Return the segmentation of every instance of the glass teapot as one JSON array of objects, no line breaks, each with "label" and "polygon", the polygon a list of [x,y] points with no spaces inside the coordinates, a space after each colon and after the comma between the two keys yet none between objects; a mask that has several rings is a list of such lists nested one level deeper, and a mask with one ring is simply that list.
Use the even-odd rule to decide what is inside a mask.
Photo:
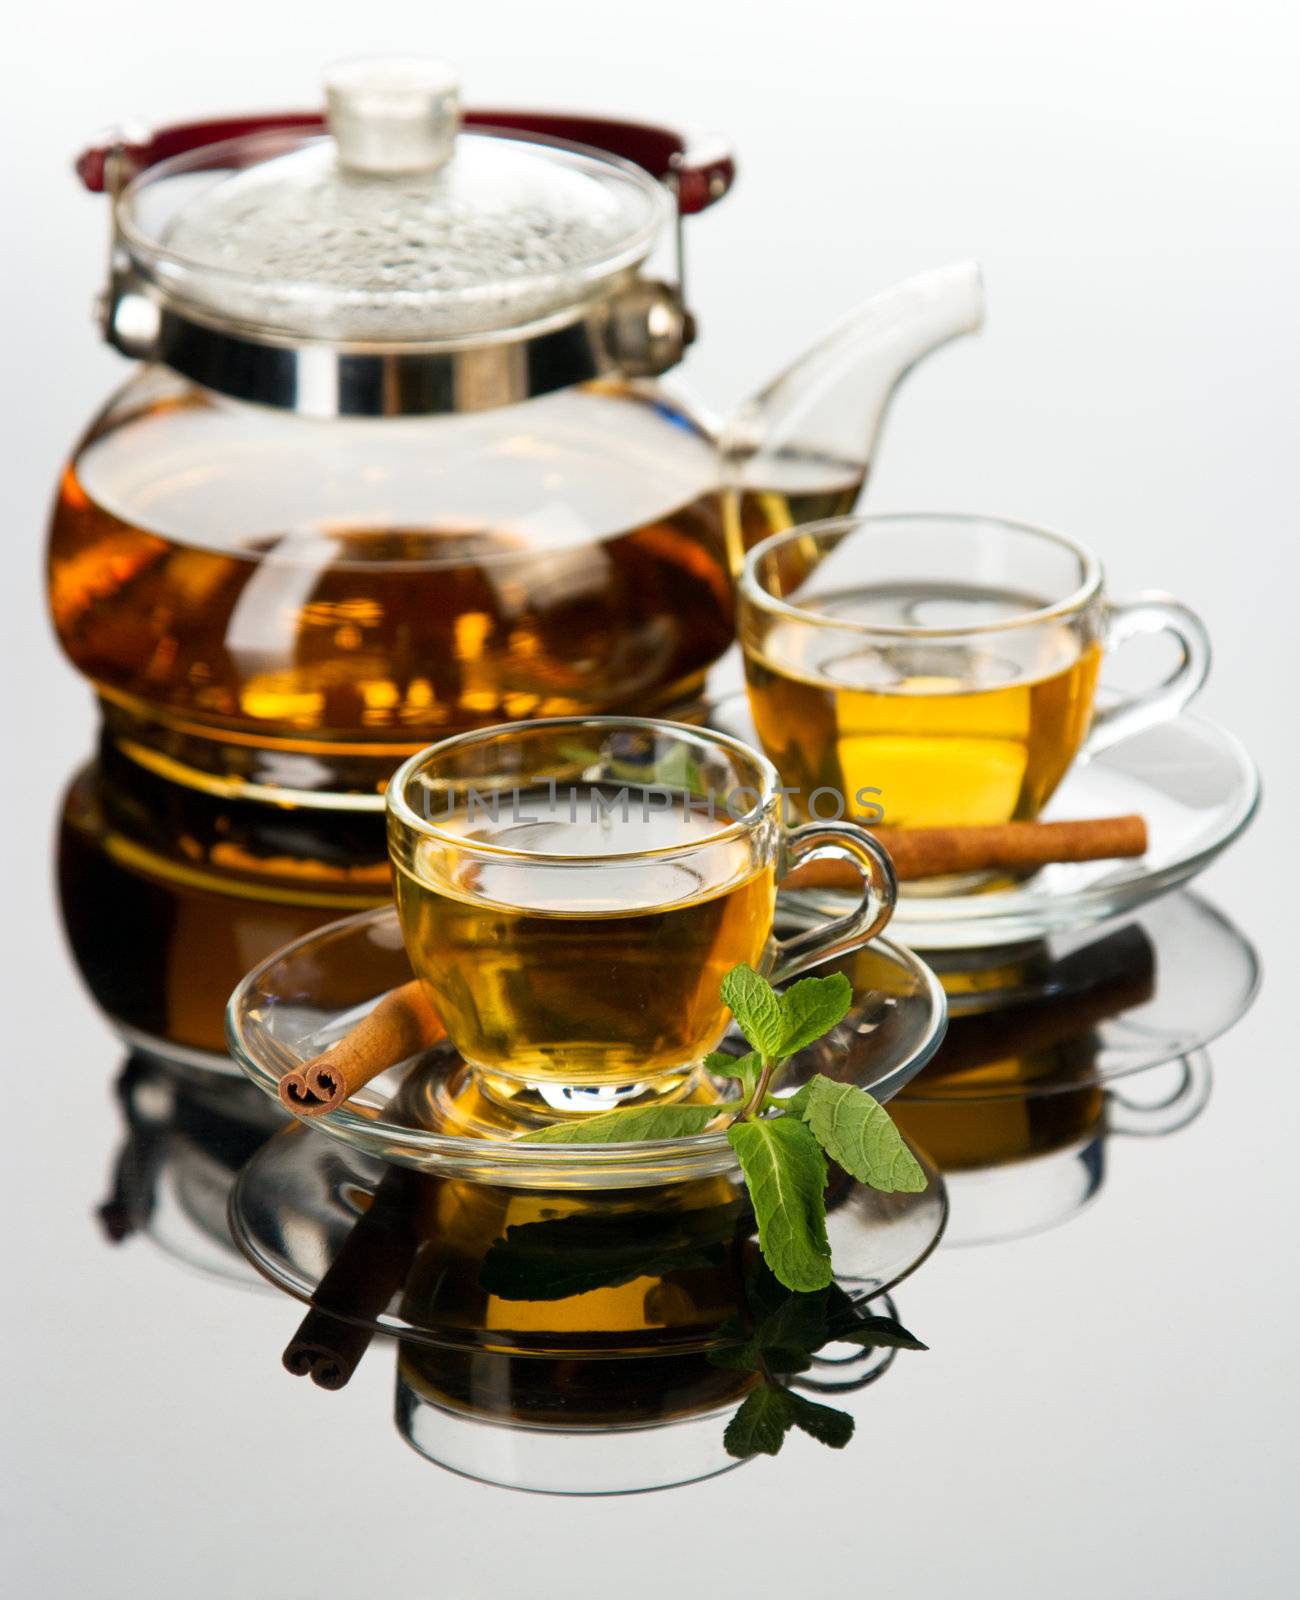
[{"label": "glass teapot", "polygon": [[[81,178],[113,196],[112,258],[101,318],[107,342],[141,364],[91,425],[64,473],[51,523],[50,600],[62,647],[99,693],[108,737],[123,754],[164,776],[219,793],[316,806],[378,807],[389,774],[408,753],[449,733],[518,717],[680,707],[733,639],[731,580],[746,547],[779,525],[849,510],[862,486],[884,409],[897,380],[926,352],[981,323],[979,271],[966,262],[924,275],[870,300],[730,419],[716,424],[660,382],[694,335],[681,280],[681,219],[725,194],[735,170],[727,154],[691,155],[677,136],[651,126],[519,112],[461,112],[455,75],[435,62],[346,63],[328,75],[327,114],[187,125],[85,152]],[[676,270],[668,282],[648,275],[651,250],[676,240]]]}]

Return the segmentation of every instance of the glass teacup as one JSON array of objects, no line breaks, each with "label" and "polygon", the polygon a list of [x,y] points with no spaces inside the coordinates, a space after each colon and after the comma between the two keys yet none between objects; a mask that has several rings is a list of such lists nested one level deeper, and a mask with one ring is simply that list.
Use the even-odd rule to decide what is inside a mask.
[{"label": "glass teacup", "polygon": [[[1207,631],[1193,612],[1165,595],[1142,595],[1123,603],[1104,598],[1102,566],[1088,549],[1041,529],[975,516],[913,514],[834,519],[788,530],[760,542],[749,554],[740,581],[738,624],[752,711],[761,742],[781,774],[797,813],[826,815],[831,803],[812,799],[819,789],[835,796],[841,810],[898,826],[997,824],[1037,816],[1081,750],[1096,751],[1180,711],[1203,684],[1210,663]],[[1181,647],[1181,662],[1163,682],[1112,707],[1093,708],[1102,655],[1136,633],[1169,632]]]},{"label": "glass teacup", "polygon": [[[552,1109],[595,1109],[651,1096],[685,1092],[691,1071],[720,1040],[729,1018],[718,991],[725,972],[744,961],[779,978],[782,969],[865,942],[883,927],[892,911],[896,887],[888,855],[863,829],[837,821],[784,830],[779,776],[764,756],[723,735],[665,721],[596,716],[510,724],[449,739],[409,759],[388,787],[389,838],[399,911],[409,958],[443,1019],[450,1040],[496,1100],[512,1101],[525,1090]],[[848,914],[780,942],[772,937],[777,879],[798,861],[828,854],[849,860],[864,878],[861,898]]]}]

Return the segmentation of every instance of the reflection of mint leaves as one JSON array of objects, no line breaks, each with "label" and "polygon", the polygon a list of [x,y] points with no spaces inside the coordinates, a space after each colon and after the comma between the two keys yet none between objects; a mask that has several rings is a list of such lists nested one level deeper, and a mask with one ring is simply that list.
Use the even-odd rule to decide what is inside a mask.
[{"label": "reflection of mint leaves", "polygon": [[829,1343],[851,1343],[867,1348],[890,1348],[923,1350],[927,1347],[891,1316],[868,1313],[835,1282],[818,1291],[797,1293],[786,1290],[761,1261],[747,1276],[746,1291],[747,1325],[732,1321],[718,1329],[724,1343],[709,1356],[713,1364],[743,1371],[790,1375],[808,1370],[814,1354]]},{"label": "reflection of mint leaves", "polygon": [[810,1368],[814,1355],[828,1343],[853,1343],[868,1348],[926,1348],[893,1317],[866,1313],[835,1284],[811,1293],[786,1292],[762,1265],[748,1277],[746,1293],[749,1326],[731,1322],[719,1332],[739,1341],[712,1351],[709,1361],[725,1368],[758,1374],[761,1384],[750,1392],[723,1437],[728,1453],[738,1457],[777,1453],[791,1427],[797,1427],[833,1448],[843,1448],[855,1431],[851,1415],[813,1402],[781,1381]]},{"label": "reflection of mint leaves", "polygon": [[831,1327],[831,1341],[854,1343],[866,1348],[891,1348],[921,1351],[929,1348],[912,1335],[893,1318],[878,1315],[874,1316],[859,1316],[838,1328],[832,1320]]},{"label": "reflection of mint leaves", "polygon": [[749,1394],[724,1432],[724,1447],[732,1457],[744,1459],[757,1454],[777,1455],[792,1425],[827,1445],[838,1450],[848,1444],[854,1432],[855,1420],[849,1413],[814,1402],[793,1390],[774,1384],[764,1383]]},{"label": "reflection of mint leaves", "polygon": [[676,790],[697,799],[711,793],[701,766],[685,743],[676,743],[661,755],[652,744],[646,744],[643,758],[623,757],[612,752],[608,746],[598,748],[569,740],[558,745],[560,757],[587,771],[597,766],[602,769],[599,781],[631,784],[636,786]]},{"label": "reflection of mint leaves", "polygon": [[554,1301],[644,1278],[655,1278],[705,1269],[721,1270],[739,1228],[747,1228],[746,1209],[739,1199],[726,1204],[682,1209],[595,1209],[511,1225],[486,1253],[479,1267],[479,1286],[488,1293],[507,1301]]},{"label": "reflection of mint leaves", "polygon": [[650,780],[656,785],[682,791],[692,796],[700,796],[706,792],[706,783],[700,766],[685,743],[678,743],[671,746],[666,755],[658,756],[654,762]]},{"label": "reflection of mint leaves", "polygon": [[852,1003],[852,987],[843,973],[801,979],[779,994],[752,968],[739,964],[722,979],[721,996],[752,1049],[739,1059],[715,1052],[704,1063],[711,1072],[740,1081],[741,1103],[636,1107],[546,1127],[523,1137],[534,1143],[602,1143],[687,1137],[702,1132],[718,1115],[728,1115],[727,1136],[741,1166],[756,1217],[760,1249],[777,1279],[792,1291],[823,1289],[832,1279],[824,1193],[828,1174],[823,1152],[858,1181],[886,1192],[924,1190],[926,1177],[884,1109],[864,1090],[817,1075],[784,1100],[772,1093],[788,1058],[817,1041],[844,1018]]},{"label": "reflection of mint leaves", "polygon": [[727,1202],[683,1209],[669,1200],[634,1208],[595,1208],[508,1226],[483,1257],[478,1271],[479,1288],[506,1301],[552,1302],[645,1279],[657,1279],[691,1295],[693,1275],[704,1273],[734,1301],[735,1314],[715,1328],[708,1362],[742,1376],[747,1395],[724,1435],[726,1448],[736,1458],[777,1453],[793,1427],[834,1448],[842,1448],[853,1434],[853,1417],[809,1399],[789,1384],[813,1365],[816,1354],[828,1345],[856,1345],[869,1349],[926,1349],[892,1316],[873,1313],[834,1282],[811,1292],[793,1292],[780,1283],[747,1239],[754,1221],[739,1198]]},{"label": "reflection of mint leaves", "polygon": [[855,1420],[849,1413],[814,1402],[794,1390],[785,1390],[793,1405],[793,1422],[796,1427],[831,1448],[841,1449],[851,1440],[855,1426]]},{"label": "reflection of mint leaves", "polygon": [[728,1425],[724,1434],[724,1445],[729,1455],[742,1459],[758,1454],[777,1455],[794,1418],[793,1396],[785,1387],[764,1383],[750,1393]]}]

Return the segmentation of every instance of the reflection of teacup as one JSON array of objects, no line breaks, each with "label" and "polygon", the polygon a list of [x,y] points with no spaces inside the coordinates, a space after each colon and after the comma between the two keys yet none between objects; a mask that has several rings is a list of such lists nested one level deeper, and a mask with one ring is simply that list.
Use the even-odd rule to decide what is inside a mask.
[{"label": "reflection of teacup", "polygon": [[[1051,1093],[1002,1094],[986,1099],[974,1098],[895,1100],[891,1105],[891,1115],[910,1140],[920,1146],[949,1180],[954,1173],[977,1171],[1035,1158],[1095,1137],[1105,1109],[1105,1092],[1097,1086]],[[1081,1051],[1057,1051],[1052,1058],[1062,1065],[1067,1082],[1091,1059],[1086,1047]],[[1050,1070],[1041,1059],[1022,1062],[1031,1081],[1041,1081]],[[1007,1062],[991,1063],[1000,1085],[1006,1082],[1006,1073],[1020,1063]]]},{"label": "reflection of teacup", "polygon": [[991,1243],[1041,1231],[1067,1221],[1099,1191],[1104,1180],[1106,1139],[1110,1136],[1159,1137],[1189,1124],[1203,1109],[1210,1093],[1210,1066],[1202,1052],[1173,1064],[1178,1075],[1173,1090],[1158,1101],[1144,1104],[1114,1090],[1096,1087],[986,1099],[968,1097],[891,1103],[891,1114],[945,1175],[951,1209],[944,1245]]},{"label": "reflection of teacup", "polygon": [[425,1458],[466,1476],[501,1486],[558,1494],[607,1495],[680,1485],[715,1475],[742,1464],[727,1453],[723,1440],[726,1424],[754,1380],[710,1364],[705,1356],[594,1359],[562,1363],[492,1354],[459,1358],[457,1380],[449,1389],[445,1354],[406,1342],[399,1355],[396,1408],[398,1432]]},{"label": "reflection of teacup", "polygon": [[912,1098],[1017,1096],[1032,1091],[1061,1091],[1095,1084],[1095,1028],[1147,1003],[1157,990],[1156,949],[1140,924],[1129,924],[1055,958],[1043,942],[978,952],[936,953],[929,958],[949,1001],[950,1024],[940,1050],[904,1094]]},{"label": "reflection of teacup", "polygon": [[937,1177],[922,1196],[877,1196],[838,1173],[827,1194],[832,1244],[842,1275],[821,1291],[798,1295],[780,1285],[758,1251],[754,1217],[738,1172],[627,1190],[515,1189],[367,1161],[353,1165],[299,1124],[270,1141],[246,1166],[231,1198],[232,1225],[242,1249],[268,1276],[297,1295],[310,1285],[310,1308],[284,1355],[285,1366],[329,1389],[345,1385],[377,1331],[399,1339],[398,1424],[415,1449],[437,1463],[492,1482],[564,1493],[630,1492],[709,1475],[735,1464],[724,1445],[726,1427],[756,1385],[776,1382],[828,1396],[862,1388],[886,1370],[897,1351],[871,1341],[871,1316],[894,1313],[885,1292],[933,1249],[946,1211]]},{"label": "reflection of teacup", "polygon": [[[741,578],[738,624],[755,724],[764,747],[804,815],[863,814],[901,826],[992,824],[1037,816],[1082,748],[1092,752],[1178,711],[1199,689],[1208,668],[1209,648],[1203,625],[1185,608],[1164,597],[1144,596],[1125,603],[1104,600],[1101,566],[1094,554],[1052,533],[993,519],[945,514],[834,519],[774,534],[751,550]],[[1136,633],[1171,632],[1182,648],[1182,664],[1165,683],[1122,704],[1094,713],[1093,702],[1101,655]],[[814,795],[838,796],[840,811]]]},{"label": "reflection of teacup", "polygon": [[406,1284],[402,1306],[408,1321],[440,1328],[438,1343],[403,1342],[399,1354],[396,1413],[399,1431],[422,1455],[457,1472],[502,1485],[558,1493],[612,1493],[689,1482],[735,1466],[722,1443],[726,1423],[757,1377],[712,1363],[706,1350],[723,1322],[740,1314],[743,1298],[740,1192],[723,1177],[652,1190],[596,1195],[517,1191],[461,1182],[425,1182],[421,1244]]},{"label": "reflection of teacup", "polygon": [[[482,1183],[419,1179],[419,1244],[405,1281],[402,1305],[408,1322],[440,1329],[440,1345],[521,1350],[565,1360],[614,1353],[626,1357],[701,1348],[736,1311],[744,1293],[740,1271],[749,1224],[743,1189],[731,1177],[721,1176],[665,1186],[616,1192],[511,1189]],[[459,1382],[448,1370],[449,1395]]]},{"label": "reflection of teacup", "polygon": [[[551,1104],[581,1109],[593,1090],[640,1092],[674,1085],[719,1042],[728,1017],[719,990],[722,977],[737,963],[756,965],[870,936],[886,921],[893,904],[893,871],[876,841],[850,824],[817,824],[784,834],[777,776],[766,759],[734,740],[675,724],[638,719],[574,718],[511,725],[447,740],[407,762],[388,787],[389,829],[406,948],[458,1051],[509,1097],[534,1085],[546,1086]],[[771,941],[777,875],[807,853],[838,853],[865,878],[860,904],[850,915],[778,947]]]},{"label": "reflection of teacup", "polygon": [[739,1171],[604,1190],[556,1185],[542,1189],[433,1174],[339,1151],[298,1121],[273,1138],[246,1164],[230,1198],[231,1226],[242,1251],[273,1281],[310,1304],[282,1359],[288,1370],[333,1390],[347,1383],[377,1332],[399,1341],[396,1413],[399,1432],[423,1457],[460,1473],[502,1485],[562,1494],[625,1493],[692,1481],[737,1466],[745,1430],[773,1402],[787,1425],[842,1444],[853,1426],[835,1398],[875,1382],[906,1343],[877,1320],[895,1315],[888,1291],[933,1251],[947,1214],[942,1184],[931,1168],[923,1193],[886,1195],[864,1188],[837,1167],[827,1187],[828,1230],[838,1275],[822,1289],[800,1294],[781,1285],[760,1252],[753,1209]]},{"label": "reflection of teacup", "polygon": [[861,1387],[883,1371],[895,1352],[835,1342],[829,1307],[852,1305],[841,1289],[800,1296],[781,1289],[760,1261],[742,1189],[722,1176],[686,1184],[605,1195],[511,1191],[457,1181],[425,1184],[420,1251],[404,1287],[403,1312],[410,1325],[438,1327],[436,1340],[402,1340],[397,1379],[398,1430],[423,1456],[463,1474],[512,1487],[576,1494],[615,1494],[693,1481],[737,1465],[723,1443],[727,1422],[762,1377],[745,1361],[712,1359],[721,1350],[733,1350],[743,1330],[780,1327],[786,1347],[808,1352],[795,1385],[829,1395]]},{"label": "reflection of teacup", "polygon": [[980,1242],[1032,1232],[1064,1220],[1095,1194],[1102,1181],[1107,1134],[1153,1135],[1171,1131],[1198,1114],[1208,1090],[1208,1068],[1198,1056],[1179,1063],[1180,1082],[1168,1099],[1150,1107],[1137,1104],[1102,1086],[1098,1059],[1099,1027],[1150,1001],[1156,989],[1156,949],[1143,927],[1134,922],[1055,956],[1043,941],[981,952],[950,952],[936,958],[936,971],[953,1008],[947,1036],[934,1058],[890,1105],[896,1123],[945,1175],[952,1209],[947,1242]]}]

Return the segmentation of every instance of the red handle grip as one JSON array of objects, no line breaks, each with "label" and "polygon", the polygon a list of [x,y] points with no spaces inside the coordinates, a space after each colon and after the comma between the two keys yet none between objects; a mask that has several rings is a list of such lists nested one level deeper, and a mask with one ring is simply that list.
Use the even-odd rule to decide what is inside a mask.
[{"label": "red handle grip", "polygon": [[[561,113],[501,110],[472,110],[462,114],[465,126],[492,127],[570,141],[622,157],[675,188],[679,211],[685,216],[698,213],[726,195],[735,178],[735,161],[725,148],[691,151],[682,135],[655,125]],[[311,132],[325,128],[321,113],[305,112],[213,119],[177,124],[158,129],[144,141],[88,147],[77,159],[74,167],[83,184],[94,193],[104,191],[107,158],[112,150],[121,150],[135,174],[174,156],[237,137],[281,130]]]}]

